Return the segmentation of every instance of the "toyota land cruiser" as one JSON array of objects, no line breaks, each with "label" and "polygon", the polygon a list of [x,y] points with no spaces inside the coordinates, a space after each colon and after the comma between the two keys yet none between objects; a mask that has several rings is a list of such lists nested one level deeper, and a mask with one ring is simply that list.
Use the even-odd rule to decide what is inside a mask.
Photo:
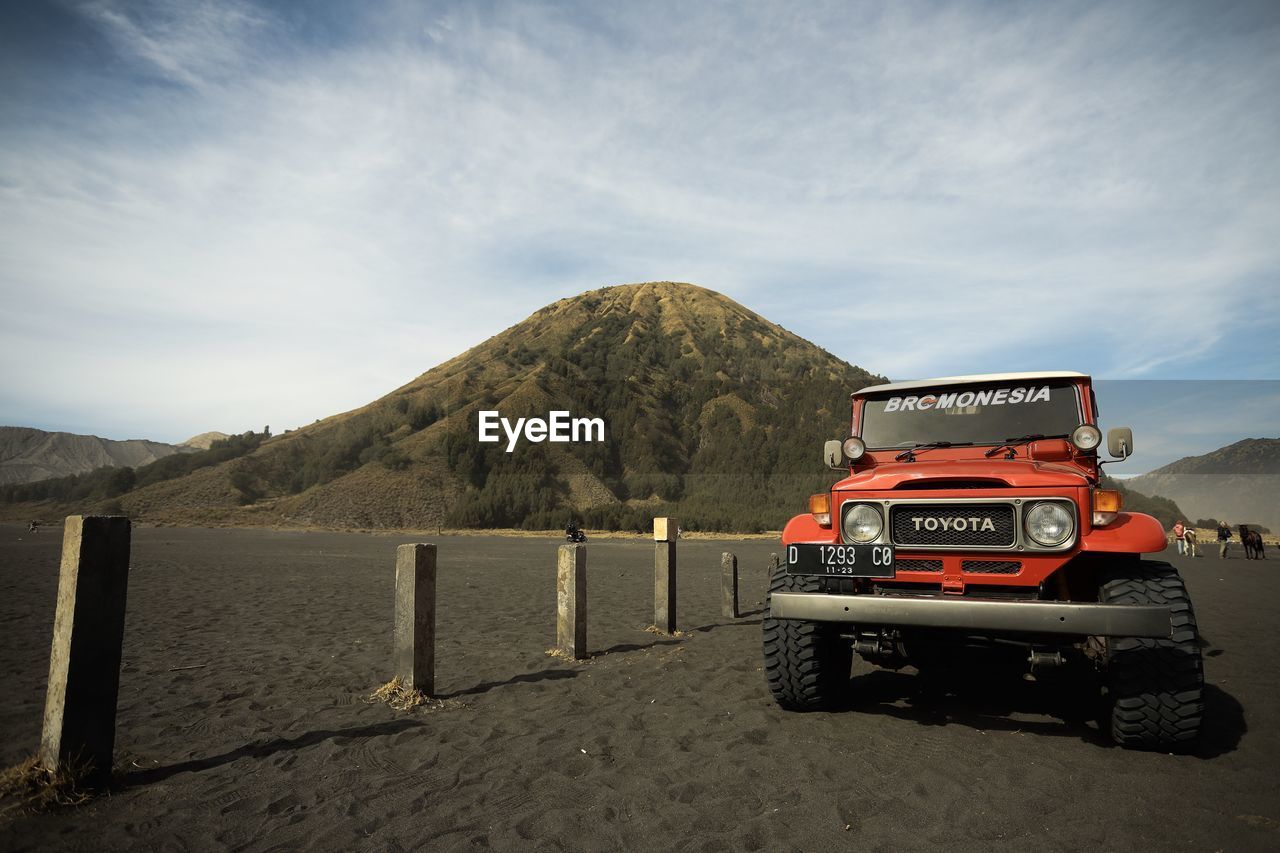
[{"label": "toyota land cruiser", "polygon": [[[1166,548],[1161,524],[1150,516],[1123,511],[1121,493],[1101,488],[1097,410],[1090,377],[1073,372],[965,376],[867,387],[853,394],[849,437],[826,443],[826,464],[846,474],[784,527],[783,555],[773,573],[762,626],[765,669],[771,693],[782,707],[793,710],[832,709],[847,698],[854,651],[874,664],[892,667],[949,665],[962,649],[1017,648],[1032,671],[1075,661],[1091,666],[1101,675],[1104,725],[1117,743],[1130,747],[1169,749],[1186,746],[1197,738],[1203,713],[1201,655],[1192,603],[1174,566],[1141,557]],[[1122,460],[1133,452],[1132,431],[1122,428],[1107,433],[1109,454]]]}]

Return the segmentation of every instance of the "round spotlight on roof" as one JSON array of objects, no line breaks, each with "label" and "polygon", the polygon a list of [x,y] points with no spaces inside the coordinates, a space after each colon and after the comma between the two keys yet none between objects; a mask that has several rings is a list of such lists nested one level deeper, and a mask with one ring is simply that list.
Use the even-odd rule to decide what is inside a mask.
[{"label": "round spotlight on roof", "polygon": [[866,452],[866,443],[860,438],[855,436],[845,439],[842,445],[842,450],[845,456],[851,461],[855,461],[861,458]]}]

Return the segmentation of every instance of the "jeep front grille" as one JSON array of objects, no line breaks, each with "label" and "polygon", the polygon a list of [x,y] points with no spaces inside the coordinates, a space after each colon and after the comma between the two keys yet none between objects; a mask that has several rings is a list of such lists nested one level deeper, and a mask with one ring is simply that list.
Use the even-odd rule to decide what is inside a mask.
[{"label": "jeep front grille", "polygon": [[958,503],[954,504],[905,503],[892,506],[890,513],[890,525],[893,542],[898,545],[955,548],[975,547],[994,548],[1012,547],[1016,541],[1015,509],[1009,504]]},{"label": "jeep front grille", "polygon": [[899,559],[895,561],[895,568],[899,571],[922,572],[941,572],[943,568],[942,560],[918,559]]},{"label": "jeep front grille", "polygon": [[962,560],[961,565],[963,573],[984,574],[1020,574],[1021,566],[1021,561],[995,560],[986,561],[978,560]]}]

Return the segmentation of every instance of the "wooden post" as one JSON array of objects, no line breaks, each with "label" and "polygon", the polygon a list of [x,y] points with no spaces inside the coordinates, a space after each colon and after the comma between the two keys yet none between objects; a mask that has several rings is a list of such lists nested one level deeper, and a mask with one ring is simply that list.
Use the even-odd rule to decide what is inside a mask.
[{"label": "wooden post", "polygon": [[587,608],[587,573],[586,546],[582,544],[564,544],[559,547],[557,569],[557,647],[578,660],[587,658],[587,637],[586,630]]},{"label": "wooden post", "polygon": [[86,771],[88,779],[99,782],[111,774],[128,581],[131,531],[129,518],[121,516],[72,516],[66,517],[39,763],[51,771]]},{"label": "wooden post", "polygon": [[394,639],[394,675],[399,676],[406,687],[418,690],[429,696],[434,695],[435,685],[436,582],[437,554],[435,544],[401,544],[397,550],[395,590]]},{"label": "wooden post", "polygon": [[668,634],[675,633],[677,624],[677,547],[678,525],[675,519],[665,518],[654,518],[655,555],[655,575],[654,624],[657,629]]},{"label": "wooden post", "polygon": [[738,618],[739,614],[738,585],[738,566],[736,556],[730,552],[722,552],[722,615],[728,618]]}]

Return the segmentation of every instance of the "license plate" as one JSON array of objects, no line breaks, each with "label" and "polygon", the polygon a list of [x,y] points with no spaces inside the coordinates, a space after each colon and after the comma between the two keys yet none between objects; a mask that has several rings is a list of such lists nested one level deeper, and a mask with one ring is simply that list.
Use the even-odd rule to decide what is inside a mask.
[{"label": "license plate", "polygon": [[787,545],[787,568],[789,573],[795,574],[882,578],[891,578],[895,576],[894,556],[892,545],[810,544]]}]

